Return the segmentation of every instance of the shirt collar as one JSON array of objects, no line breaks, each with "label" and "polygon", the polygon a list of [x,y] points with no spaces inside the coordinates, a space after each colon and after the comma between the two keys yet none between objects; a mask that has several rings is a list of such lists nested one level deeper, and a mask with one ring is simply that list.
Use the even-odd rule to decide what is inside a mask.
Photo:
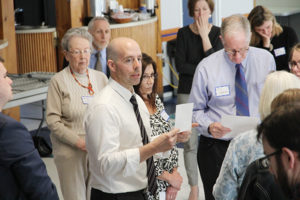
[{"label": "shirt collar", "polygon": [[121,85],[113,79],[111,78],[109,78],[109,84],[112,88],[114,90],[122,97],[127,101],[129,102],[132,95],[135,95],[135,93],[132,93],[126,88]]},{"label": "shirt collar", "polygon": [[[100,51],[101,55],[106,54],[106,48],[105,48],[101,50]],[[95,49],[93,49],[91,54],[96,55],[98,51]]]}]

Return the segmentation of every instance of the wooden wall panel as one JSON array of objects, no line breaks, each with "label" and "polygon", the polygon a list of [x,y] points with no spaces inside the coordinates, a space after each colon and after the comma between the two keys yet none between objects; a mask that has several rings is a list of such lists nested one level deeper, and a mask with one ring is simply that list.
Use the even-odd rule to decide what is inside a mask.
[{"label": "wooden wall panel", "polygon": [[83,25],[83,21],[84,19],[87,15],[87,3],[86,5],[85,0],[72,0],[71,2],[70,0],[71,20],[71,27],[81,27]]},{"label": "wooden wall panel", "polygon": [[56,72],[57,70],[56,55],[56,51],[55,47],[53,43],[53,32],[49,32],[47,33],[18,33],[17,35],[18,65],[18,69],[19,73],[25,73],[35,71]]},{"label": "wooden wall panel", "polygon": [[132,27],[122,28],[112,29],[111,32],[111,37],[112,39],[118,37],[128,37],[133,39],[137,41],[139,44],[142,51],[148,54],[156,61],[157,61],[156,50],[157,46],[156,39],[156,33],[157,31],[156,26],[156,22],[155,22],[147,24]]},{"label": "wooden wall panel", "polygon": [[[6,68],[9,73],[18,73],[17,66],[16,45],[16,40],[14,22],[14,8],[13,1],[7,0],[0,0],[0,39],[3,40],[7,40],[8,42],[8,46],[3,49],[0,50],[0,55],[4,58],[5,62],[4,64]],[[14,107],[16,108],[7,109],[3,110],[3,113],[12,117],[17,120],[20,120],[19,107]]]},{"label": "wooden wall panel", "polygon": [[123,5],[123,8],[127,8],[138,9],[140,4],[140,0],[118,0],[119,4],[119,5]]},{"label": "wooden wall panel", "polygon": [[[158,5],[156,9],[156,14],[158,19],[157,24],[157,33],[156,31],[157,37],[157,54],[162,54],[162,47],[161,30],[161,15],[160,4],[160,0],[156,0],[156,4]],[[160,71],[158,78],[158,86],[157,91],[160,96],[164,95],[163,94],[163,88],[162,71],[162,64],[163,66],[162,60],[163,59],[159,58],[157,60],[157,66],[159,73]]]},{"label": "wooden wall panel", "polygon": [[1,0],[0,1],[0,39],[3,40],[3,39],[8,41],[8,46],[0,51],[0,55],[6,60],[5,65],[9,73],[18,73],[17,68],[16,46],[15,28],[14,23],[14,8],[13,1]]},{"label": "wooden wall panel", "polygon": [[71,28],[70,1],[68,0],[55,0],[56,10],[56,22],[57,40],[58,48],[57,46],[58,56],[58,70],[62,69],[63,61],[63,55],[61,49],[61,40],[66,31],[70,28]]}]

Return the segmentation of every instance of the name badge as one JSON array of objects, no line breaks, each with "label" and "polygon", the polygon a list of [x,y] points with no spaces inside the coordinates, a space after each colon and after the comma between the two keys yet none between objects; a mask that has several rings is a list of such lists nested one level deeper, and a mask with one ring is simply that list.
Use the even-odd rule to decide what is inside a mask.
[{"label": "name badge", "polygon": [[230,89],[229,85],[224,85],[226,86],[220,86],[215,88],[215,94],[217,97],[226,96],[230,95]]},{"label": "name badge", "polygon": [[161,113],[161,117],[166,121],[170,120],[169,119],[169,116],[164,109]]},{"label": "name badge", "polygon": [[285,47],[281,47],[281,48],[274,49],[275,56],[277,57],[283,55],[287,54],[286,53]]},{"label": "name badge", "polygon": [[81,99],[82,99],[82,103],[85,104],[89,104],[93,97],[94,96],[82,96]]}]

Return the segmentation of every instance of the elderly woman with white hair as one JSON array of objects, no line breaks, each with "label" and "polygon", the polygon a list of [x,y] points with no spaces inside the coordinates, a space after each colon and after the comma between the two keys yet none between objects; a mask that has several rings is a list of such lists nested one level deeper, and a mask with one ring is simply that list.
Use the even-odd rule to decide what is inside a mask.
[{"label": "elderly woman with white hair", "polygon": [[107,84],[108,80],[104,73],[88,68],[92,46],[92,37],[85,29],[79,28],[72,28],[67,31],[62,40],[62,44],[63,52],[67,61],[69,62],[69,66],[65,68],[54,76],[51,80],[48,91],[47,104],[47,115],[46,119],[48,126],[51,131],[51,138],[53,149],[54,161],[57,169],[63,196],[65,200],[81,200],[90,199],[90,173],[88,167],[88,159],[85,144],[85,132],[82,121],[87,106],[95,94],[99,93],[102,88]]},{"label": "elderly woman with white hair", "polygon": [[[233,200],[237,199],[240,186],[241,186],[246,170],[250,163],[260,158],[264,157],[262,142],[257,140],[257,133],[256,129],[254,129],[243,133],[242,133],[236,137],[231,141],[222,164],[221,170],[213,189],[213,194],[216,200]],[[284,91],[284,90],[292,88],[300,88],[300,79],[294,75],[285,71],[277,71],[268,75],[261,93],[259,105],[259,111],[261,120],[271,113],[271,103],[276,96]]]}]

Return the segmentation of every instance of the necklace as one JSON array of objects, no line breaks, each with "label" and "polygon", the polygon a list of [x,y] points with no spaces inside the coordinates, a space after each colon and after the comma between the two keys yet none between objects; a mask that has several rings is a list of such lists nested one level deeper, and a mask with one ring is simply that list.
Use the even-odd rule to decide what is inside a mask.
[{"label": "necklace", "polygon": [[92,95],[94,94],[94,92],[92,88],[92,84],[91,84],[88,72],[88,69],[86,69],[86,73],[88,78],[88,86],[85,86],[80,83],[75,76],[72,69],[71,68],[70,66],[70,70],[73,77],[78,84],[82,87],[88,89],[89,94]]}]

